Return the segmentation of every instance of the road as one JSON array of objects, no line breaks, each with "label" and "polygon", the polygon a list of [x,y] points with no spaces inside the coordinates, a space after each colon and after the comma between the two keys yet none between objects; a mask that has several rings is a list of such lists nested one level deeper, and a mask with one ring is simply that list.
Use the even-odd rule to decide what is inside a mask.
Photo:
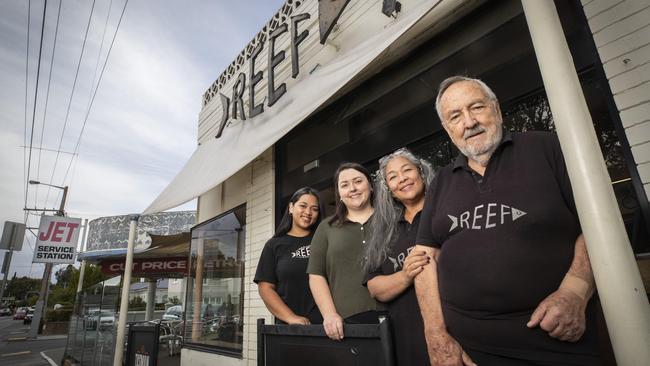
[{"label": "road", "polygon": [[[17,340],[9,341],[10,338],[19,338],[27,337],[29,330],[29,325],[23,325],[23,320],[14,320],[10,317],[5,316],[0,318],[0,365],[5,366],[50,366],[50,363],[41,356],[41,352],[46,351],[50,354],[54,354],[61,355],[66,345],[66,339],[57,339]],[[54,362],[59,364],[60,360],[55,359]]]}]

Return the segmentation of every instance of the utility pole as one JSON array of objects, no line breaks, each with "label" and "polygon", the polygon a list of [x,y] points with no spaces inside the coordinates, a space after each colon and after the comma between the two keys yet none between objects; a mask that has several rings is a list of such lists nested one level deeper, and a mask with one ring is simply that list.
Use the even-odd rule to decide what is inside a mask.
[{"label": "utility pole", "polygon": [[[49,293],[49,286],[53,263],[46,263],[41,284],[38,300],[35,307],[35,311],[33,320],[31,324],[29,336],[31,338],[36,338],[41,328],[41,321],[45,312],[47,304],[47,300]],[[61,203],[56,215],[62,217],[66,215],[64,210],[67,197],[68,186],[63,187],[41,183],[37,181],[31,181],[30,179],[29,184],[40,184],[62,189],[63,193]]]}]

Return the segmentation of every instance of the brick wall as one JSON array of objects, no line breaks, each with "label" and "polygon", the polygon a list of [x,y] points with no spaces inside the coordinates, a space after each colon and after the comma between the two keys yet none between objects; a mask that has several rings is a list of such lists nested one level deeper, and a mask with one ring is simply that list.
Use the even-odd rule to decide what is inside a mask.
[{"label": "brick wall", "polygon": [[583,8],[608,80],[638,169],[646,194],[650,196],[650,0],[582,0]]},{"label": "brick wall", "polygon": [[266,318],[267,323],[271,322],[271,315],[258,294],[257,285],[252,282],[262,249],[267,240],[273,235],[274,227],[274,206],[275,176],[273,160],[273,149],[270,148],[252,162],[251,182],[247,202],[247,224],[245,258],[246,258],[244,284],[244,333],[243,344],[244,350],[243,354],[244,360],[243,364],[251,366],[257,365],[256,359],[257,353],[256,320],[260,318]]}]

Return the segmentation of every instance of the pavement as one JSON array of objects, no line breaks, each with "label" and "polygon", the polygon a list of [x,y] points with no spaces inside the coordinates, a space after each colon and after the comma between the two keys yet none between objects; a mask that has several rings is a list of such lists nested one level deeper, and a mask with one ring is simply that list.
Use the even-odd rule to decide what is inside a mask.
[{"label": "pavement", "polygon": [[10,317],[0,317],[0,365],[5,366],[50,366],[59,365],[65,350],[67,335],[40,336],[34,339],[28,337],[30,325],[25,325],[21,320],[14,320]]}]

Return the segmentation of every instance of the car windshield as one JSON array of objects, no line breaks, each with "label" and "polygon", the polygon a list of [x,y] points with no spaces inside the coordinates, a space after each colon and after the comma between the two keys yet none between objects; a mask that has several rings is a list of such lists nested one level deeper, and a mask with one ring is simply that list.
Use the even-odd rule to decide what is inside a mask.
[{"label": "car windshield", "polygon": [[180,306],[174,306],[169,308],[168,308],[166,312],[168,314],[180,314],[182,311]]}]

